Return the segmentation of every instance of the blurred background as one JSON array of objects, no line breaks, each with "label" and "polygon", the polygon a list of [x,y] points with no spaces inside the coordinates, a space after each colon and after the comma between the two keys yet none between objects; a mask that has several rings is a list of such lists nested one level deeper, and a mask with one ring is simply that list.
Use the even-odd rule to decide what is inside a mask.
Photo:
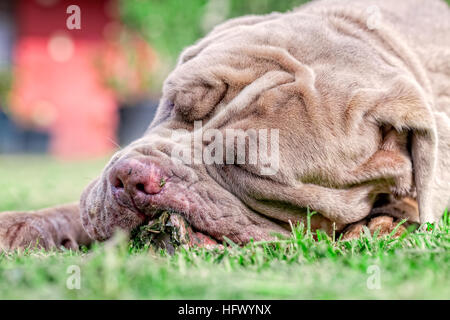
[{"label": "blurred background", "polygon": [[[188,0],[69,0],[0,0],[0,154],[49,153],[63,159],[74,159],[106,155],[140,136],[149,124],[155,112],[163,80],[174,65],[178,55],[183,48],[193,43],[219,23],[229,18],[247,14],[257,14],[289,10],[306,1],[298,0]],[[66,10],[71,4],[80,7],[80,29],[69,29],[67,23],[73,12]]]}]

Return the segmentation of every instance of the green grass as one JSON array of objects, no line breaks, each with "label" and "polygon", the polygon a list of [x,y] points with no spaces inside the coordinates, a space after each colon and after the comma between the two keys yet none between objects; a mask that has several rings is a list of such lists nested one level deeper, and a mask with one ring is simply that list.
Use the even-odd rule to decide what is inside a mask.
[{"label": "green grass", "polygon": [[[362,298],[377,299],[450,299],[450,254],[449,217],[447,213],[438,228],[408,234],[399,239],[387,237],[376,239],[368,234],[350,242],[334,241],[324,236],[317,242],[303,226],[298,226],[290,239],[269,243],[252,243],[242,248],[231,245],[223,252],[198,249],[188,251],[181,249],[173,256],[167,256],[164,252],[131,249],[123,235],[118,235],[112,240],[79,253],[69,251],[59,252],[26,251],[0,255],[0,299],[26,298],[87,299],[103,298],[172,299],[344,299]],[[106,160],[76,163],[65,163],[42,157],[0,158],[0,210],[34,209],[63,202],[76,200],[85,184],[99,173]],[[68,269],[73,264],[80,268],[81,289],[72,290],[67,289]],[[372,273],[379,271],[379,288],[367,286],[378,277]]]}]

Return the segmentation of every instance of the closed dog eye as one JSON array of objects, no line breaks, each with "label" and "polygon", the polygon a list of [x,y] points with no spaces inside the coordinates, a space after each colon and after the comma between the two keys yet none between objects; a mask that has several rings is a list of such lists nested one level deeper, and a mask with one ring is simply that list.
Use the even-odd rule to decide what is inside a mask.
[{"label": "closed dog eye", "polygon": [[228,87],[225,83],[221,82],[214,85],[202,82],[198,83],[184,84],[184,88],[173,93],[173,107],[174,111],[182,121],[191,122],[207,118],[209,114],[213,111],[214,107],[220,103],[226,94]]}]

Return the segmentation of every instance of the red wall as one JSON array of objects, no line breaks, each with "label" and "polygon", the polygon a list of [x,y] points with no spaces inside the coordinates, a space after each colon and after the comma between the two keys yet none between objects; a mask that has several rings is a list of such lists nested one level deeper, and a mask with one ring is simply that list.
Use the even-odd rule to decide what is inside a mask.
[{"label": "red wall", "polygon": [[[104,87],[103,82],[100,78],[96,61],[100,59],[105,42],[104,37],[105,31],[114,19],[112,1],[90,0],[74,0],[70,1],[56,0],[24,0],[16,2],[17,36],[14,53],[14,81],[12,95],[12,109],[21,121],[50,130],[52,138],[51,150],[54,154],[65,157],[93,156],[108,153],[114,148],[115,134],[117,119],[117,103],[113,93]],[[81,30],[67,30],[66,19],[70,16],[66,12],[66,8],[74,3],[81,8]]]}]

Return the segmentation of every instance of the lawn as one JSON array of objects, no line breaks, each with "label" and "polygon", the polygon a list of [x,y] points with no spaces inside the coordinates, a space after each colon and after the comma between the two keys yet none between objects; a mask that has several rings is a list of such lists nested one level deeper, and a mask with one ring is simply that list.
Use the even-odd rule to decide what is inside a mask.
[{"label": "lawn", "polygon": [[[119,234],[112,240],[81,252],[63,251],[46,252],[30,251],[0,255],[0,299],[97,299],[319,299],[450,299],[450,251],[449,218],[446,214],[439,227],[433,230],[410,233],[397,240],[389,237],[377,238],[366,235],[350,242],[336,241],[319,235],[319,240],[315,241],[306,227],[298,226],[290,239],[269,243],[253,243],[241,248],[231,244],[222,252],[197,249],[188,251],[181,249],[172,256],[150,250],[139,250],[131,248],[126,238]],[[107,159],[65,163],[46,157],[0,157],[0,211],[34,209],[65,202],[77,200],[84,186],[99,173]],[[81,288],[76,288],[78,270]]]}]

